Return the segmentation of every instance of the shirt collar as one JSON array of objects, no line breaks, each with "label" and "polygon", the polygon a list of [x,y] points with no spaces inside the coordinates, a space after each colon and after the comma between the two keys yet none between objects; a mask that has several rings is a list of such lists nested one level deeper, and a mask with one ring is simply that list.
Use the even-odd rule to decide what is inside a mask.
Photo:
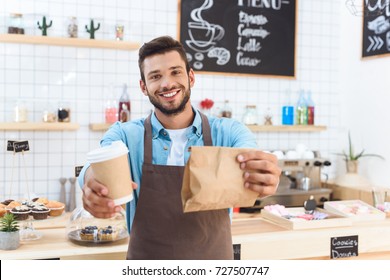
[{"label": "shirt collar", "polygon": [[[166,130],[165,129],[159,121],[155,115],[154,111],[151,117],[152,131],[153,139],[156,139],[161,134],[163,135]],[[201,117],[199,111],[195,109],[192,106],[192,109],[195,113],[195,117],[193,122],[191,126],[192,126],[191,132],[195,134],[199,137],[202,135],[202,124]]]}]

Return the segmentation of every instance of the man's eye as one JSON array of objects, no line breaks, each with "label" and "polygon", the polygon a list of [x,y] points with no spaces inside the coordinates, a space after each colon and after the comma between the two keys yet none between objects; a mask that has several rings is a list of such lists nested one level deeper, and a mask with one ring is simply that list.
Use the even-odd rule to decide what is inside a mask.
[{"label": "man's eye", "polygon": [[160,78],[160,75],[154,75],[149,78],[152,80],[156,80]]}]

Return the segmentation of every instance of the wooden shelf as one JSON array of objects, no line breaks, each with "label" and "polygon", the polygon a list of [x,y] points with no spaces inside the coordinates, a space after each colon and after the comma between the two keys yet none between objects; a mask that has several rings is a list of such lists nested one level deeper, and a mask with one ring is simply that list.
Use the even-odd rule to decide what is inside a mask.
[{"label": "wooden shelf", "polygon": [[248,125],[248,128],[253,132],[318,132],[326,130],[326,126],[303,125],[302,125]]},{"label": "wooden shelf", "polygon": [[95,131],[104,131],[108,129],[112,124],[106,123],[92,123],[89,125],[90,129],[90,130]]},{"label": "wooden shelf", "polygon": [[75,123],[62,123],[58,122],[52,123],[39,122],[35,123],[31,122],[20,123],[16,122],[12,122],[8,123],[0,123],[0,130],[11,131],[23,130],[24,131],[62,131],[66,130],[69,131],[74,130],[78,130],[80,126],[79,124]]},{"label": "wooden shelf", "polygon": [[0,34],[0,42],[9,43],[32,44],[46,45],[61,46],[73,47],[88,48],[101,48],[110,49],[125,50],[129,51],[138,49],[140,46],[139,44],[134,42],[121,41],[111,40],[113,41],[105,40],[90,39],[76,38],[56,37],[40,36],[22,35],[16,34]]}]

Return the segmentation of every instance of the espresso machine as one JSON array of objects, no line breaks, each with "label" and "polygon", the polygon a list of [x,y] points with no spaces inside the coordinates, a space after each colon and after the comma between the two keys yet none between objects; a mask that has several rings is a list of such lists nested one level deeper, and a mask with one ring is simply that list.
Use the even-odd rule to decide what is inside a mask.
[{"label": "espresso machine", "polygon": [[322,182],[321,178],[325,168],[331,165],[330,161],[321,157],[319,152],[313,152],[315,158],[307,159],[279,159],[278,164],[282,171],[279,184],[277,191],[274,195],[257,200],[254,206],[250,208],[241,209],[242,212],[255,212],[267,205],[278,204],[288,207],[302,207],[305,201],[309,199],[312,195],[316,201],[317,205],[321,207],[325,201],[330,200],[331,190],[326,188],[322,188]]}]

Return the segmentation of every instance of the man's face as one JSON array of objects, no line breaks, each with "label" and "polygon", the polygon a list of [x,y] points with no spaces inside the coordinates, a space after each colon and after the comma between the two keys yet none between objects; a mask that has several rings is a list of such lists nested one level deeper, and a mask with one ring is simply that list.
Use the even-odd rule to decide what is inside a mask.
[{"label": "man's face", "polygon": [[148,57],[144,60],[143,68],[145,79],[145,84],[141,79],[140,84],[141,88],[144,94],[149,97],[150,102],[165,115],[174,115],[182,112],[185,108],[189,100],[191,92],[191,88],[194,83],[194,74],[191,69],[189,74],[186,71],[185,64],[178,53],[175,50],[164,54],[159,54]]}]

